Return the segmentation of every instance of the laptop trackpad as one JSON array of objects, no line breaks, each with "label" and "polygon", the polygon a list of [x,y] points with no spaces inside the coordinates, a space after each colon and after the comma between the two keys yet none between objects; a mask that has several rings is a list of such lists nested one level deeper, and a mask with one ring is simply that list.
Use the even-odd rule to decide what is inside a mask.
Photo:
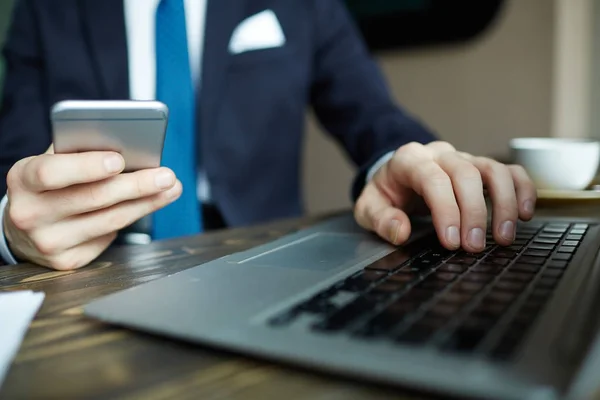
[{"label": "laptop trackpad", "polygon": [[363,234],[321,233],[316,233],[265,251],[256,255],[239,260],[238,263],[243,264],[249,263],[257,266],[280,267],[320,271],[330,271],[338,267],[363,261],[389,247],[385,244],[372,239]]}]

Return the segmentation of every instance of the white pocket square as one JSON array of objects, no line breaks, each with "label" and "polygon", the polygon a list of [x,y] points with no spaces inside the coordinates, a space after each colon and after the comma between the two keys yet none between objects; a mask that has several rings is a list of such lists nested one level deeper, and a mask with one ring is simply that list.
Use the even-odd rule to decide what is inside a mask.
[{"label": "white pocket square", "polygon": [[264,49],[283,46],[286,40],[278,20],[275,14],[272,10],[265,10],[246,19],[239,24],[234,30],[229,43],[229,52],[233,54],[239,54],[247,51]]}]

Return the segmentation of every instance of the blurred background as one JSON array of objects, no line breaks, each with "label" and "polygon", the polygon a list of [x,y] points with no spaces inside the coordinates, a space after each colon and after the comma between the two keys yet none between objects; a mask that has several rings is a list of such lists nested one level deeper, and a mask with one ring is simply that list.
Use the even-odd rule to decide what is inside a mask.
[{"label": "blurred background", "polygon": [[[600,98],[600,81],[592,74],[600,59],[600,41],[593,39],[600,36],[599,0],[345,0],[373,53],[383,70],[398,103],[427,123],[444,139],[465,151],[502,158],[507,156],[509,138],[521,136],[600,136],[600,118],[593,111]],[[350,206],[349,189],[354,170],[343,154],[320,130],[312,115],[308,112],[304,175],[305,195],[308,212],[314,213]],[[2,43],[14,0],[0,0],[0,43]],[[0,61],[0,87],[2,80],[2,65]]]}]

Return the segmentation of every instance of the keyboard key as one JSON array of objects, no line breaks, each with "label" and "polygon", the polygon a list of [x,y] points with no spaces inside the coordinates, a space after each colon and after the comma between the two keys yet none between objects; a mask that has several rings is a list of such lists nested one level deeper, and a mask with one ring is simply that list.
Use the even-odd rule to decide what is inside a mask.
[{"label": "keyboard key", "polygon": [[471,271],[478,272],[486,273],[496,275],[503,271],[503,267],[498,265],[489,264],[483,263],[481,263],[471,268]]},{"label": "keyboard key", "polygon": [[547,244],[556,244],[561,240],[559,239],[543,238],[539,238],[539,237],[534,239],[534,243]]},{"label": "keyboard key", "polygon": [[530,264],[526,264],[516,263],[509,267],[509,271],[514,271],[532,273],[537,273],[541,267],[538,265]]},{"label": "keyboard key", "polygon": [[557,251],[560,253],[574,253],[576,249],[576,247],[564,246],[560,246]]},{"label": "keyboard key", "polygon": [[352,302],[331,315],[331,316],[313,326],[314,329],[325,331],[337,331],[342,329],[367,313],[373,311],[377,303],[371,298],[362,296]]},{"label": "keyboard key", "polygon": [[464,304],[468,302],[472,299],[473,295],[471,293],[458,291],[454,289],[441,295],[439,302],[445,303],[460,304]]},{"label": "keyboard key", "polygon": [[485,300],[487,299],[491,301],[502,303],[509,303],[513,301],[517,296],[516,294],[509,292],[502,291],[496,290],[491,290],[484,299]]},{"label": "keyboard key", "polygon": [[391,295],[398,292],[403,291],[406,285],[398,282],[388,281],[384,281],[384,282],[374,287],[369,293],[374,295],[381,296]]},{"label": "keyboard key", "polygon": [[528,249],[523,254],[524,256],[537,257],[542,257],[546,258],[550,256],[551,252],[551,251],[546,250],[542,250]]},{"label": "keyboard key", "polygon": [[517,281],[500,279],[499,281],[495,283],[494,288],[499,290],[503,290],[513,292],[519,292],[526,286],[525,283]]},{"label": "keyboard key", "polygon": [[552,260],[568,261],[572,258],[572,254],[568,253],[557,253],[552,256]]},{"label": "keyboard key", "polygon": [[489,263],[501,266],[505,266],[509,264],[511,261],[510,259],[506,258],[494,257],[490,257],[488,256],[485,260],[486,263]]},{"label": "keyboard key", "polygon": [[458,264],[445,263],[438,268],[437,271],[460,273],[465,272],[468,267],[464,265]]},{"label": "keyboard key", "polygon": [[538,237],[541,238],[560,239],[563,235],[562,233],[550,233],[544,232],[540,234],[539,233]]},{"label": "keyboard key", "polygon": [[517,281],[522,282],[527,282],[531,281],[535,274],[529,273],[509,271],[502,275],[502,279],[505,280]]},{"label": "keyboard key", "polygon": [[535,250],[547,250],[551,251],[553,250],[555,246],[554,245],[534,243],[529,246],[528,245],[528,249]]},{"label": "keyboard key", "polygon": [[438,292],[446,288],[449,284],[450,283],[448,281],[438,280],[431,279],[433,280],[425,280],[416,287],[425,290],[429,290],[434,292]]},{"label": "keyboard key", "polygon": [[410,259],[410,254],[406,252],[399,251],[395,251],[390,254],[376,261],[365,268],[365,269],[370,270],[393,271],[400,269],[404,263]]},{"label": "keyboard key", "polygon": [[493,278],[494,280],[494,275],[483,273],[473,272],[469,272],[464,276],[463,281],[478,282],[486,282],[484,283],[490,282]]},{"label": "keyboard key", "polygon": [[339,288],[340,290],[353,291],[362,291],[366,289],[373,284],[385,278],[387,275],[385,272],[381,271],[364,270],[346,279]]},{"label": "keyboard key", "polygon": [[569,224],[565,223],[551,223],[553,224],[549,224],[544,230],[545,231],[548,229],[562,229],[566,231],[569,227]]},{"label": "keyboard key", "polygon": [[577,242],[581,241],[583,237],[582,235],[570,234],[565,238],[565,239],[569,241],[577,241]]},{"label": "keyboard key", "polygon": [[570,234],[579,235],[584,235],[586,231],[585,229],[579,229],[575,228],[570,231]]},{"label": "keyboard key", "polygon": [[365,325],[361,327],[355,332],[360,336],[373,336],[385,334],[394,329],[399,324],[409,315],[419,307],[420,303],[403,300],[398,300],[385,309],[374,317],[367,321]]},{"label": "keyboard key", "polygon": [[413,272],[423,274],[427,273],[437,265],[437,262],[434,262],[430,260],[427,260],[417,259],[408,264],[408,269]]},{"label": "keyboard key", "polygon": [[544,228],[543,231],[545,233],[559,233],[561,234],[567,231],[567,228],[558,228],[546,227],[548,228]]},{"label": "keyboard key", "polygon": [[402,270],[397,273],[388,277],[387,281],[390,281],[400,283],[406,283],[411,282],[419,278],[419,275],[413,272],[409,271],[404,271]]},{"label": "keyboard key", "polygon": [[562,244],[562,246],[571,246],[575,247],[578,246],[579,242],[577,241],[565,240]]},{"label": "keyboard key", "polygon": [[462,256],[455,256],[451,258],[450,258],[449,262],[455,264],[457,264],[469,266],[473,265],[476,261],[476,258],[472,257]]},{"label": "keyboard key", "polygon": [[456,284],[453,288],[459,291],[474,294],[478,292],[483,289],[486,285],[480,282],[471,282],[462,280]]},{"label": "keyboard key", "polygon": [[513,258],[518,254],[517,252],[509,249],[503,248],[499,248],[490,253],[490,254],[495,257],[499,257],[512,259]]},{"label": "keyboard key", "polygon": [[551,261],[550,261],[547,266],[549,268],[554,268],[563,269],[567,267],[568,263],[566,261],[562,261],[555,260]]},{"label": "keyboard key", "polygon": [[514,244],[510,246],[507,248],[513,251],[518,252],[523,251],[524,245],[516,245]]},{"label": "keyboard key", "polygon": [[589,226],[588,224],[582,223],[577,223],[579,224],[575,224],[573,227],[574,230],[582,230],[586,231]]},{"label": "keyboard key", "polygon": [[[521,246],[525,245],[529,242],[531,238],[521,238],[517,237],[513,242],[514,245],[521,245]],[[532,234],[531,236],[533,236]]]},{"label": "keyboard key", "polygon": [[545,259],[540,257],[521,256],[516,259],[517,264],[518,263],[529,264],[538,265],[542,265],[545,263]]}]

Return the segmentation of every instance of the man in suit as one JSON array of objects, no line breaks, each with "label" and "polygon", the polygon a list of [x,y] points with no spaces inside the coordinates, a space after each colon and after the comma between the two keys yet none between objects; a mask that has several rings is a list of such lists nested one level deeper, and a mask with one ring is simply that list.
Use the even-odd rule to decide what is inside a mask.
[{"label": "man in suit", "polygon": [[[410,233],[409,213],[422,203],[430,209],[442,245],[478,252],[485,247],[486,207],[483,192],[484,184],[492,196],[494,236],[499,243],[511,244],[517,219],[532,218],[536,192],[523,169],[456,151],[449,143],[441,142],[393,102],[382,77],[340,0],[33,0],[18,1],[4,51],[7,72],[0,116],[0,152],[1,192],[8,191],[0,207],[3,217],[0,253],[8,263],[20,258],[58,269],[74,269],[90,262],[112,243],[118,231],[145,216],[152,215],[151,235],[156,239],[196,233],[213,227],[241,225],[302,214],[299,163],[306,105],[312,106],[323,125],[360,168],[353,185],[357,223],[395,244],[403,243]],[[163,157],[164,167],[124,174],[121,155],[102,151],[77,154],[52,154],[48,112],[55,102],[66,99],[160,99],[170,107],[170,119]]]}]

